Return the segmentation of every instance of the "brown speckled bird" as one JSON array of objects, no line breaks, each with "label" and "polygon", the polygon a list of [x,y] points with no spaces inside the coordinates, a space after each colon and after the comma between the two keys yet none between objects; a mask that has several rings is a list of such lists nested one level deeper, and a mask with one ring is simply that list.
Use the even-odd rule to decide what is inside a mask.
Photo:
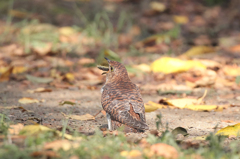
[{"label": "brown speckled bird", "polygon": [[102,95],[101,102],[103,109],[107,112],[108,130],[114,130],[119,127],[123,125],[125,126],[125,132],[143,132],[149,128],[147,124],[146,124],[144,104],[139,90],[137,86],[129,79],[127,71],[123,64],[115,61],[112,61],[107,58],[104,58],[108,61],[109,67],[97,67],[100,69],[108,72],[102,73],[106,75],[106,81],[105,85],[101,88]]}]

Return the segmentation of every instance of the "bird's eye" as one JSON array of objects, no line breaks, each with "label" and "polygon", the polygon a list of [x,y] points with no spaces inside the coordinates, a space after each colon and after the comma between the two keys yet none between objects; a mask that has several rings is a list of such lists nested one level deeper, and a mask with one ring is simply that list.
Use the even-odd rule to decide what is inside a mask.
[{"label": "bird's eye", "polygon": [[111,69],[112,73],[114,70],[114,68],[112,66]]}]

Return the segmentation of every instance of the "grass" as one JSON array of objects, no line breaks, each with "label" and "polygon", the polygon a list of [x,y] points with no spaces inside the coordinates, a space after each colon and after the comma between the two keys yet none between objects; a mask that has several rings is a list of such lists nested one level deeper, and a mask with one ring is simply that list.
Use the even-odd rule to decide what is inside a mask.
[{"label": "grass", "polygon": [[[137,150],[142,153],[142,157],[147,159],[149,156],[149,147],[143,146],[138,141],[134,142],[130,142],[126,136],[119,131],[118,136],[110,135],[103,137],[101,130],[96,130],[94,135],[90,136],[82,135],[75,131],[75,135],[82,137],[82,141],[74,141],[79,143],[78,147],[72,148],[66,151],[62,149],[60,149],[54,153],[58,154],[58,158],[69,158],[72,156],[77,156],[80,158],[112,158],[116,159],[127,158],[121,155],[121,151],[126,151]],[[239,145],[239,141],[234,141],[227,144],[225,138],[211,134],[207,138],[202,144],[198,143],[200,147],[192,147],[190,143],[194,141],[191,141],[187,147],[182,146],[185,141],[177,141],[171,132],[167,127],[162,125],[161,119],[161,115],[158,115],[156,123],[160,130],[165,129],[160,137],[148,134],[145,140],[151,145],[158,143],[165,143],[172,146],[176,148],[179,153],[179,159],[185,159],[196,158],[196,156],[202,156],[202,158],[211,159],[236,159],[240,157]],[[34,153],[43,151],[44,144],[61,138],[62,137],[56,137],[54,131],[50,131],[38,134],[33,136],[29,136],[21,142],[9,142],[9,135],[8,130],[10,122],[11,122],[5,115],[1,114],[0,133],[5,137],[0,143],[0,159],[17,159],[22,158],[26,159],[30,158],[40,158],[35,156],[34,157]],[[67,120],[63,124],[63,132],[64,134],[67,126]],[[161,158],[162,157],[153,156],[149,158]],[[42,158],[47,158],[50,156],[43,156],[39,157]]]}]

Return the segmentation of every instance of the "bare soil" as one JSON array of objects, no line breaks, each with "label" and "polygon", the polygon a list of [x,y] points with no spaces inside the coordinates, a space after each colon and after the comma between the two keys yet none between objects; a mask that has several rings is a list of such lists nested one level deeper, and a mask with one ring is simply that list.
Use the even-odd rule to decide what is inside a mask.
[{"label": "bare soil", "polygon": [[[79,89],[75,88],[69,89],[59,89],[45,85],[39,84],[25,84],[12,81],[0,84],[0,106],[20,106],[29,111],[25,111],[22,109],[0,109],[1,113],[6,114],[13,122],[18,123],[30,124],[39,123],[52,128],[61,129],[65,118],[62,113],[66,114],[83,115],[87,113],[94,115],[98,113],[102,109],[100,104],[101,98],[100,90],[101,86],[97,86],[97,90]],[[201,112],[184,109],[172,109],[168,108],[155,111],[150,113],[146,113],[147,122],[151,130],[152,129],[156,129],[156,115],[161,113],[162,117],[162,122],[165,127],[166,123],[171,130],[177,127],[183,127],[187,129],[190,137],[205,135],[215,131],[214,127],[221,128],[235,124],[240,122],[240,107],[234,106],[236,107],[228,107],[228,108],[218,112],[213,111],[209,112]],[[107,124],[107,121],[104,115],[101,113],[96,116],[96,120],[87,121],[69,120],[67,125],[74,130],[87,134],[91,134],[102,126]],[[232,94],[240,94],[239,90],[234,92],[230,90],[220,91],[210,91],[205,100],[209,104],[235,104],[240,103],[238,99],[228,99],[226,95]],[[43,102],[31,104],[21,104],[17,101],[23,97],[31,97],[39,100],[43,100]],[[153,101],[157,101],[164,97],[159,95],[155,94],[142,94],[144,102]],[[34,89],[40,87],[50,88],[54,91],[43,93],[28,93],[27,89]],[[69,105],[59,105],[59,101],[74,100],[77,104],[73,106]],[[193,93],[192,96],[200,97],[204,89],[204,87]],[[226,98],[219,98],[224,96],[225,94]]]}]

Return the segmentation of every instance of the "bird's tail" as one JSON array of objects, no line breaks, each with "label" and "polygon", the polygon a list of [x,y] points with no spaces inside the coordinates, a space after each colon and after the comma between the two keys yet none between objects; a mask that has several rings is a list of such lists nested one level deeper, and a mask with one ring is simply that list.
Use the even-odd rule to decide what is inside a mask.
[{"label": "bird's tail", "polygon": [[130,127],[141,130],[148,130],[149,128],[147,124],[146,123],[139,120],[137,120],[130,115],[128,111],[124,111],[123,113],[122,111],[120,115],[118,115],[117,120],[123,124],[124,124]]}]

